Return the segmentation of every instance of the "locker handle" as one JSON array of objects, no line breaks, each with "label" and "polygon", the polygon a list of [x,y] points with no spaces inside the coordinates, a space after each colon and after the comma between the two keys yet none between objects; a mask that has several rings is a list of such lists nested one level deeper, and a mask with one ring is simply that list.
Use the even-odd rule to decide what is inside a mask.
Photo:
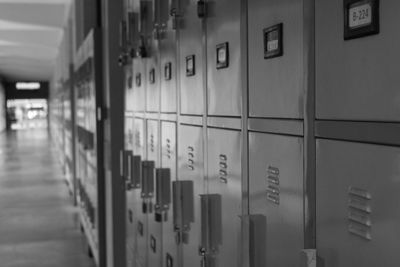
[{"label": "locker handle", "polygon": [[155,205],[156,211],[163,211],[168,210],[171,202],[171,173],[170,169],[166,168],[160,168],[156,169],[156,207]]},{"label": "locker handle", "polygon": [[205,18],[206,14],[206,2],[203,0],[199,0],[197,3],[197,14],[200,19],[201,19]]},{"label": "locker handle", "polygon": [[250,261],[250,267],[266,266],[266,258],[265,254],[266,248],[266,235],[267,223],[265,215],[261,215],[255,214],[257,215],[252,215],[248,216],[249,222],[249,249],[250,253],[249,257]]},{"label": "locker handle", "polygon": [[131,171],[130,182],[132,186],[133,189],[137,189],[141,187],[142,168],[141,157],[142,156],[132,156],[131,159]]},{"label": "locker handle", "polygon": [[143,161],[142,164],[142,186],[141,197],[144,198],[152,198],[154,193],[154,180],[155,162],[153,161]]},{"label": "locker handle", "polygon": [[218,253],[219,247],[222,243],[222,199],[221,195],[217,194],[209,194],[207,195],[200,195],[201,199],[201,247],[206,247],[208,253],[213,255]]},{"label": "locker handle", "polygon": [[124,177],[124,172],[123,174],[124,167],[123,162],[124,164],[124,150],[120,150],[120,176],[123,177]]},{"label": "locker handle", "polygon": [[180,181],[173,181],[173,218],[175,231],[179,231],[188,232],[190,231],[190,226],[194,221],[194,185],[193,181],[187,180]]}]

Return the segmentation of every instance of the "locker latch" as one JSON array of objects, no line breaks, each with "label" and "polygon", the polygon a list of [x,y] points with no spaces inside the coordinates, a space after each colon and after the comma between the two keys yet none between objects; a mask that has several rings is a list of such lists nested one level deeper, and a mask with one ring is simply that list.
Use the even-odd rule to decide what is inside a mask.
[{"label": "locker latch", "polygon": [[178,232],[182,232],[182,240],[184,244],[187,239],[187,235],[190,230],[190,224],[194,222],[194,186],[193,181],[173,181],[173,211],[174,229]]},{"label": "locker latch", "polygon": [[156,170],[156,195],[155,214],[155,218],[158,223],[164,221],[168,220],[166,211],[168,211],[170,206],[171,200],[171,178],[170,169],[165,168],[161,168]]}]

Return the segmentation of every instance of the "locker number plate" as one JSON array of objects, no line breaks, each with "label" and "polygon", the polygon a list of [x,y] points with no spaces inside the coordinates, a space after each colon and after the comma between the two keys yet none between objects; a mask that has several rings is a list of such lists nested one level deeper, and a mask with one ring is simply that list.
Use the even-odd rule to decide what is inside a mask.
[{"label": "locker number plate", "polygon": [[379,0],[344,0],[344,26],[344,39],[347,40],[361,37],[379,33]]},{"label": "locker number plate", "polygon": [[186,57],[186,76],[190,77],[195,75],[195,55],[191,55]]},{"label": "locker number plate", "polygon": [[217,59],[216,61],[217,65],[217,69],[220,69],[229,67],[229,45],[226,41],[226,43],[224,43],[217,45],[216,50],[216,55]]},{"label": "locker number plate", "polygon": [[282,56],[283,54],[283,24],[281,23],[270,27],[263,30],[264,38],[264,58],[267,59]]}]

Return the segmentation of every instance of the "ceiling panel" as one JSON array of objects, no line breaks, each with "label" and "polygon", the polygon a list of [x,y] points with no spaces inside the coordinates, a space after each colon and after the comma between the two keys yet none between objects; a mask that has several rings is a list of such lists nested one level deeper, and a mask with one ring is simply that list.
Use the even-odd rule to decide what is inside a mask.
[{"label": "ceiling panel", "polygon": [[67,20],[67,15],[70,5],[70,0],[0,0],[0,75],[10,80],[49,80],[52,76],[63,32],[64,25]]}]

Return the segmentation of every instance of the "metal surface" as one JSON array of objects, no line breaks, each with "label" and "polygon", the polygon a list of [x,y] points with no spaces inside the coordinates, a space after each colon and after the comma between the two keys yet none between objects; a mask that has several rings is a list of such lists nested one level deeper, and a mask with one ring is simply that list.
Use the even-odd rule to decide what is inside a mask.
[{"label": "metal surface", "polygon": [[[155,193],[154,195],[146,199],[145,199],[147,207],[146,206],[146,211],[148,215],[148,248],[148,266],[155,267],[162,266],[162,224],[155,220],[155,211],[154,207],[155,201]],[[147,120],[146,125],[147,123],[147,139],[147,161],[153,162],[156,169],[161,167],[160,156],[160,139],[160,122],[156,120]],[[154,172],[153,177],[155,174],[155,169],[153,171]],[[155,176],[153,178],[153,185]]]},{"label": "metal surface", "polygon": [[317,137],[324,138],[344,140],[365,142],[382,144],[395,145],[400,145],[400,138],[399,134],[400,129],[400,125],[396,123],[376,122],[358,122],[336,121],[316,121],[315,126],[315,134]]},{"label": "metal surface", "polygon": [[239,118],[233,118],[211,117],[207,117],[207,126],[212,127],[224,128],[231,129],[235,129],[240,130],[242,126],[242,120]]},{"label": "metal surface", "polygon": [[[207,207],[207,213],[209,217],[208,232],[210,236],[208,243],[208,248],[209,258],[215,261],[215,267],[232,266],[240,267],[240,252],[241,242],[240,238],[241,224],[240,216],[242,215],[242,200],[241,196],[242,192],[241,167],[241,132],[221,129],[216,129],[208,128],[208,182],[207,191],[209,198],[219,198],[216,203],[220,202],[220,209],[212,204]],[[213,217],[220,218],[221,222],[214,221]]]},{"label": "metal surface", "polygon": [[269,133],[283,134],[301,136],[305,133],[304,132],[303,121],[299,120],[293,120],[271,119],[258,119],[252,118],[248,120],[248,129],[252,131],[266,132]]},{"label": "metal surface", "polygon": [[[185,0],[181,2],[181,11],[183,15],[179,22],[179,44],[180,84],[180,104],[181,114],[200,115],[204,114],[204,94],[205,90],[204,83],[203,70],[204,58],[203,47],[199,44],[203,44],[203,33],[202,20],[197,17],[197,4],[198,0]],[[194,55],[194,75],[187,75],[187,58]]]},{"label": "metal surface", "polygon": [[345,41],[343,35],[343,3],[339,1],[322,0],[316,2],[316,67],[317,71],[316,80],[316,113],[318,119],[374,121],[399,121],[400,115],[399,103],[400,93],[398,89],[400,78],[396,70],[399,53],[397,48],[400,44],[400,37],[396,34],[398,27],[399,19],[397,15],[400,9],[400,2],[393,0],[381,1],[380,11],[380,19],[381,29],[378,35],[371,36]]},{"label": "metal surface", "polygon": [[[304,31],[303,7],[304,1],[290,0],[249,0],[248,3],[248,56],[249,63],[248,67],[249,83],[249,117],[282,118],[300,119],[303,118],[304,107],[304,95],[303,82],[304,76],[303,53],[303,29]],[[263,29],[279,24],[283,22],[283,56],[268,59],[264,59],[264,38]]]},{"label": "metal surface", "polygon": [[399,147],[393,147],[328,140],[317,140],[317,254],[322,258],[323,266],[363,266],[367,267],[380,266],[396,267],[400,261],[398,250],[400,245],[398,237],[400,233],[399,229],[400,213],[398,208],[400,184],[399,179],[399,167],[400,151]]},{"label": "metal surface", "polygon": [[179,128],[181,139],[178,147],[179,151],[178,158],[179,180],[192,182],[194,191],[193,196],[193,209],[194,219],[192,223],[184,224],[181,230],[183,236],[185,236],[186,240],[182,245],[182,267],[190,267],[200,263],[201,258],[199,254],[199,246],[201,243],[200,237],[201,233],[200,202],[200,195],[206,192],[204,176],[203,127],[182,125]]},{"label": "metal surface", "polygon": [[261,255],[256,256],[267,266],[285,267],[292,266],[299,266],[300,260],[300,254],[303,248],[304,242],[304,229],[303,218],[304,214],[303,201],[303,159],[304,147],[302,138],[261,133],[249,133],[249,183],[250,205],[250,215],[263,215],[266,221],[263,225],[256,229],[252,238],[257,238],[251,243],[265,244],[264,248],[260,251]]},{"label": "metal surface", "polygon": [[[241,86],[241,57],[240,48],[241,38],[240,23],[241,19],[240,6],[240,0],[223,0],[219,1],[207,1],[207,16],[206,20],[207,28],[207,70],[208,114],[218,116],[241,116],[242,107],[241,98],[242,91]],[[229,50],[229,66],[226,68],[217,69],[217,46],[228,42]]]},{"label": "metal surface", "polygon": [[165,112],[176,113],[177,109],[177,103],[176,99],[177,89],[177,65],[176,52],[177,48],[176,41],[176,33],[174,28],[173,30],[173,19],[170,15],[171,4],[172,0],[165,0],[165,8],[161,11],[164,15],[160,17],[166,17],[169,19],[161,22],[161,37],[159,42],[160,58],[160,66],[161,95],[161,112]]},{"label": "metal surface", "polygon": [[[164,169],[168,169],[170,173],[170,177],[171,181],[175,181],[177,178],[177,151],[176,136],[177,130],[176,123],[172,122],[161,121],[161,167]],[[178,246],[176,242],[176,234],[174,230],[173,213],[173,208],[171,204],[163,211],[163,215],[166,214],[166,219],[162,221],[163,233],[162,245],[163,257],[162,255],[163,261],[162,266],[167,267],[173,267],[177,266],[178,258]],[[167,259],[168,254],[170,256],[170,260],[172,260],[173,266],[168,266],[166,258]],[[172,185],[170,183],[169,193],[171,194]]]}]

